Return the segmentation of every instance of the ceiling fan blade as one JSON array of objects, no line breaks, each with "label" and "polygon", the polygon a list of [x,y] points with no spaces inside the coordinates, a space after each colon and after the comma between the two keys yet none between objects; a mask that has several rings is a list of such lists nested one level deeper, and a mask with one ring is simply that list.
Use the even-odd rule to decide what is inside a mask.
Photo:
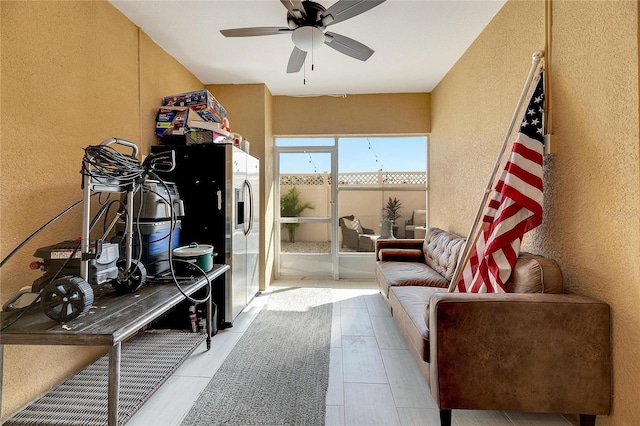
[{"label": "ceiling fan blade", "polygon": [[220,30],[221,34],[227,37],[242,37],[261,36],[283,34],[292,32],[292,30],[288,28],[274,27],[255,27],[251,28],[241,28]]},{"label": "ceiling fan blade", "polygon": [[361,43],[342,35],[326,31],[324,44],[346,55],[365,62],[375,51]]},{"label": "ceiling fan blade", "polygon": [[367,11],[384,2],[386,0],[339,0],[320,15],[318,23],[319,24],[324,27],[338,23],[356,16]]},{"label": "ceiling fan blade", "polygon": [[306,58],[307,52],[300,49],[295,46],[290,56],[289,61],[287,67],[287,73],[294,73],[299,72],[302,67],[304,63]]},{"label": "ceiling fan blade", "polygon": [[291,15],[297,19],[302,19],[306,17],[306,12],[301,0],[281,0],[281,2],[287,9]]}]

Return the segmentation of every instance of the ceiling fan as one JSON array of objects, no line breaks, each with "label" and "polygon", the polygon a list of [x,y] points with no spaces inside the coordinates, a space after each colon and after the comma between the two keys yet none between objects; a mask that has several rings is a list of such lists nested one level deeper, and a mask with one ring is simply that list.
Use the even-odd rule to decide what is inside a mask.
[{"label": "ceiling fan", "polygon": [[346,55],[365,62],[375,51],[361,43],[345,36],[324,30],[329,26],[346,20],[361,14],[384,2],[386,0],[339,0],[327,9],[320,4],[309,0],[280,0],[287,9],[287,17],[288,27],[262,27],[227,29],[220,32],[226,37],[245,37],[284,34],[291,34],[294,45],[287,67],[287,73],[294,73],[300,71],[305,61],[307,53],[319,47],[324,44]]}]

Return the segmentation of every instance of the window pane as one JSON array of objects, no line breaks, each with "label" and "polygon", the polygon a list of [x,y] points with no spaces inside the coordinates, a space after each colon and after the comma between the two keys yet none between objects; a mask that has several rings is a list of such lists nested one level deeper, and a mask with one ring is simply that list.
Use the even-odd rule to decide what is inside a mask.
[{"label": "window pane", "polygon": [[[426,156],[427,142],[426,137],[367,137],[362,138],[340,138],[338,142],[338,199],[339,233],[341,252],[357,251],[362,252],[373,252],[375,248],[375,241],[380,238],[413,238],[415,234],[415,226],[424,226],[426,221]],[[395,220],[389,222],[385,212],[385,207],[390,199],[399,203]],[[417,210],[419,224],[411,225],[411,219]]]},{"label": "window pane", "polygon": [[279,158],[280,162],[280,175],[290,174],[321,175],[331,172],[331,155],[328,153],[319,153],[305,152],[303,153],[281,153]]},{"label": "window pane", "polygon": [[[347,252],[354,251],[369,252],[374,251],[374,243],[377,238],[413,238],[415,226],[423,227],[426,223],[426,192],[422,190],[381,190],[377,191],[367,190],[350,190],[338,192],[339,217],[343,220],[339,220],[339,229],[340,252]],[[399,200],[400,206],[398,212],[400,216],[390,225],[391,229],[383,229],[383,222],[384,208],[390,198]],[[416,215],[418,221],[411,226],[414,211],[422,211]]]},{"label": "window pane", "polygon": [[[315,254],[323,253],[327,254],[330,253],[330,231],[331,227],[329,223],[307,223],[293,224],[286,223],[282,225],[281,253],[288,253]],[[291,237],[293,234],[293,240]]]},{"label": "window pane", "polygon": [[280,153],[280,209],[281,217],[330,217],[330,204],[331,194],[329,173],[331,161],[331,153]]},{"label": "window pane", "polygon": [[353,138],[339,138],[338,145],[338,173],[367,172],[379,171],[388,172],[399,172],[403,171],[426,172],[426,136],[418,137],[375,137]]}]

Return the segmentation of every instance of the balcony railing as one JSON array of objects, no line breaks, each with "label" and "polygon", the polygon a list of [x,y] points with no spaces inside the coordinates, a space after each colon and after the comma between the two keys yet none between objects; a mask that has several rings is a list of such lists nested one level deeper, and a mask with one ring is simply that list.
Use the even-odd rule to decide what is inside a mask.
[{"label": "balcony railing", "polygon": [[[426,186],[426,172],[389,172],[380,171],[376,172],[342,173],[338,174],[338,187],[369,186],[377,187],[390,186],[409,186],[422,187]],[[313,174],[284,174],[280,176],[280,185],[287,186],[319,186],[331,184],[331,177],[328,172]]]}]

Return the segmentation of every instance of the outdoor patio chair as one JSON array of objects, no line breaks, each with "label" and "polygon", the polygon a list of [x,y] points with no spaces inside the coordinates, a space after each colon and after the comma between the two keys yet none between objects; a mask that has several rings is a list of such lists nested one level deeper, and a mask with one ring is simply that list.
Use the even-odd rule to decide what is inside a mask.
[{"label": "outdoor patio chair", "polygon": [[426,210],[414,210],[410,219],[405,222],[405,234],[406,238],[411,239],[415,238],[415,231],[416,227],[426,227]]},{"label": "outdoor patio chair", "polygon": [[350,249],[359,250],[359,240],[361,235],[371,235],[375,234],[373,229],[363,227],[358,219],[353,215],[340,217],[339,223],[342,233],[342,240],[341,245]]}]

